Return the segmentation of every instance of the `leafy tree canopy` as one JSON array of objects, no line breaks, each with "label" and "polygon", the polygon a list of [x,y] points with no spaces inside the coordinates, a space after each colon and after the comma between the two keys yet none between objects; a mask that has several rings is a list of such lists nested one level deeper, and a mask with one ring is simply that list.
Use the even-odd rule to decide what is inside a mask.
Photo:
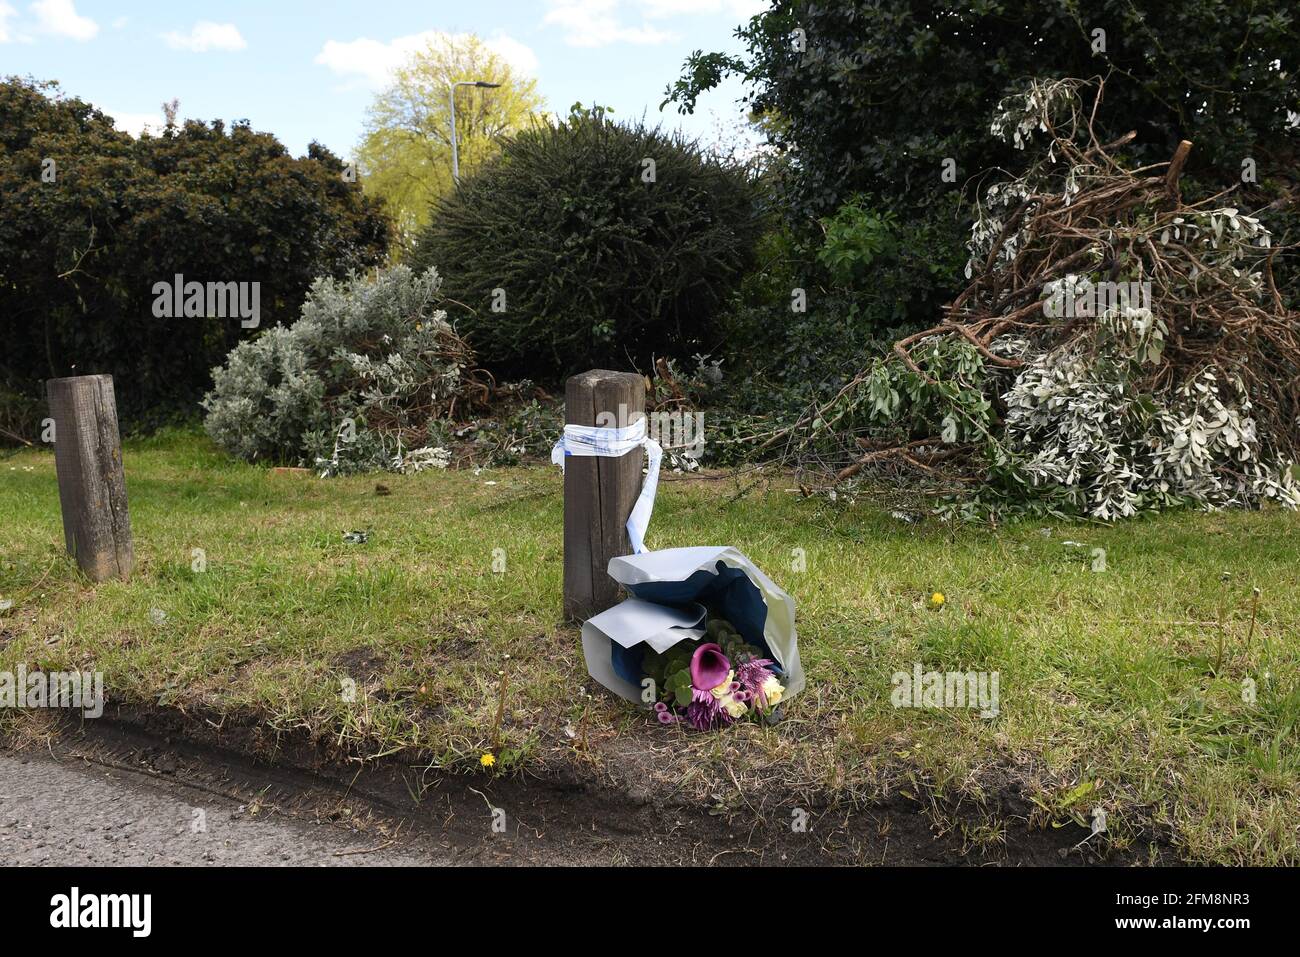
[{"label": "leafy tree canopy", "polygon": [[452,188],[451,132],[451,87],[456,82],[489,82],[499,84],[498,88],[457,87],[455,92],[457,145],[461,174],[467,176],[498,150],[498,138],[523,128],[544,105],[534,80],[523,76],[475,35],[441,35],[416,52],[397,70],[391,84],[375,98],[367,112],[364,137],[357,151],[367,193],[383,198],[397,220],[402,235],[411,235],[428,221],[429,205]]},{"label": "leafy tree canopy", "polygon": [[894,205],[923,210],[937,193],[954,187],[940,177],[944,159],[954,159],[959,186],[990,167],[1016,165],[1015,149],[988,136],[988,120],[1000,98],[1023,89],[1025,79],[1107,76],[1107,96],[1095,119],[1098,130],[1116,136],[1136,128],[1139,160],[1166,161],[1182,138],[1195,142],[1189,173],[1220,183],[1238,182],[1244,158],[1253,158],[1262,170],[1294,167],[1288,112],[1300,112],[1300,32],[1289,0],[872,0],[774,0],[772,8],[736,30],[747,51],[743,57],[695,51],[664,101],[691,112],[698,95],[733,73],[753,83],[749,106],[759,115],[779,118],[767,127],[774,142],[792,156],[789,198],[791,213],[803,221],[830,214],[856,192],[896,198]]},{"label": "leafy tree canopy", "polygon": [[246,123],[190,122],[135,139],[113,128],[112,118],[79,99],[62,97],[56,84],[10,78],[0,84],[0,314],[5,346],[0,352],[0,410],[24,399],[39,406],[45,378],[81,373],[111,373],[118,377],[118,405],[128,417],[156,408],[184,406],[201,396],[211,372],[240,337],[257,333],[231,317],[162,318],[154,315],[155,284],[182,274],[187,281],[260,284],[260,328],[296,317],[310,283],[319,275],[342,275],[383,261],[392,226],[379,207],[345,176],[343,161],[315,142],[304,157],[293,158],[272,135],[253,131]]}]

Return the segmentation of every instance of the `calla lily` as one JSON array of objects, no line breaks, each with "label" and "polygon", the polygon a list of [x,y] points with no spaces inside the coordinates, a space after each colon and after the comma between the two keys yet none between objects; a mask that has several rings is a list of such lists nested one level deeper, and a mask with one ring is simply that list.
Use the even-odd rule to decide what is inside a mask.
[{"label": "calla lily", "polygon": [[710,691],[729,677],[731,670],[730,662],[723,653],[721,647],[715,643],[705,643],[695,650],[691,660],[690,667],[691,680],[693,687],[702,691]]}]

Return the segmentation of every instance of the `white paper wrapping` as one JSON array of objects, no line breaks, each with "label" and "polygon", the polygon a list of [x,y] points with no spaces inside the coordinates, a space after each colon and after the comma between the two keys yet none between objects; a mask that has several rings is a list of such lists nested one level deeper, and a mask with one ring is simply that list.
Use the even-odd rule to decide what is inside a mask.
[{"label": "white paper wrapping", "polygon": [[[584,654],[590,675],[608,689],[630,701],[641,704],[641,688],[618,675],[611,664],[611,642],[629,649],[642,642],[661,652],[684,639],[702,637],[705,623],[703,603],[722,603],[735,611],[738,620],[730,620],[749,641],[744,622],[761,623],[761,636],[775,662],[782,667],[786,701],[803,690],[806,679],[798,656],[794,600],[737,549],[729,547],[701,546],[644,552],[611,559],[607,572],[635,596],[585,622],[582,632]],[[741,582],[723,580],[721,568],[738,570],[757,592],[757,596]],[[672,598],[671,604],[645,597],[652,594]]]}]

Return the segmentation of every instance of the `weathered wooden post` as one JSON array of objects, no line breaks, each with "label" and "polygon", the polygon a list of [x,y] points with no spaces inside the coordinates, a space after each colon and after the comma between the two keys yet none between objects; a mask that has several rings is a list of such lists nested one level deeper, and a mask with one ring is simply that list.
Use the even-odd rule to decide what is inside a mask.
[{"label": "weathered wooden post", "polygon": [[47,380],[47,394],[54,425],[55,462],[67,551],[91,580],[100,581],[113,577],[128,578],[133,568],[134,557],[112,376],[91,375]]},{"label": "weathered wooden post", "polygon": [[[609,559],[632,552],[625,525],[641,489],[644,450],[637,448],[619,457],[585,456],[572,455],[565,458],[564,487],[564,550],[563,609],[567,617],[585,619],[619,602],[619,586],[606,574]],[[566,424],[615,428],[631,426],[645,415],[645,381],[639,374],[594,370],[568,378],[566,389]]]}]

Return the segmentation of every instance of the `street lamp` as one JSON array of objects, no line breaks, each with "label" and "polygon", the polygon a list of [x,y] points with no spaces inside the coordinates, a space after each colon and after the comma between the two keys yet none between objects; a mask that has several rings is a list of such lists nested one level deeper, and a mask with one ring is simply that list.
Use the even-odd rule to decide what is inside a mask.
[{"label": "street lamp", "polygon": [[468,86],[487,89],[500,87],[501,84],[482,81],[462,81],[449,84],[449,94],[451,129],[452,169],[454,182],[459,183],[459,172],[455,107],[455,92],[457,87]]}]

